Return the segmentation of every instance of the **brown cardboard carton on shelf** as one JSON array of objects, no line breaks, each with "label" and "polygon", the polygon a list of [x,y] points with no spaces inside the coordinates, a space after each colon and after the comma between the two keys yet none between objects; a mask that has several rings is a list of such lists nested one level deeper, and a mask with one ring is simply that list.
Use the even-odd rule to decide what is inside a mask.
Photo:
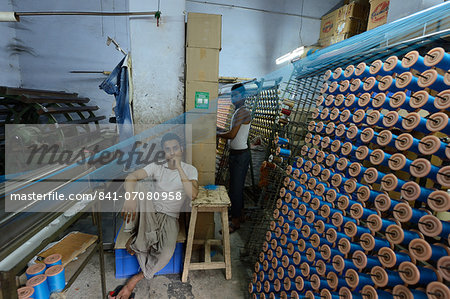
[{"label": "brown cardboard carton on shelf", "polygon": [[344,3],[345,4],[349,4],[353,2],[366,7],[368,8],[370,4],[369,5],[369,0],[345,0]]},{"label": "brown cardboard carton on shelf", "polygon": [[195,47],[216,49],[221,50],[221,41],[222,19],[221,15],[214,14],[192,13],[188,13],[187,22],[187,30],[186,45],[189,47]]},{"label": "brown cardboard carton on shelf", "polygon": [[218,82],[192,81],[186,81],[186,97],[185,110],[189,111],[193,110],[197,112],[210,113],[216,113],[217,109],[218,87]]},{"label": "brown cardboard carton on shelf", "polygon": [[334,34],[332,35],[337,35],[347,33],[353,33],[353,34],[362,32],[366,30],[368,11],[367,7],[357,3],[353,2],[352,3],[345,5],[337,10],[336,24],[334,28]]},{"label": "brown cardboard carton on shelf", "polygon": [[389,0],[370,0],[370,10],[368,20],[367,30],[369,30],[377,27],[386,23],[387,21],[388,12],[389,8]]},{"label": "brown cardboard carton on shelf", "polygon": [[186,47],[186,81],[199,81],[218,82],[219,64],[219,50],[215,49],[204,48],[200,48]]},{"label": "brown cardboard carton on shelf", "polygon": [[341,20],[345,18],[351,17],[363,19],[367,18],[368,13],[367,6],[365,6],[355,2],[352,2],[348,4],[343,6],[338,9],[337,10],[337,15],[336,19]]},{"label": "brown cardboard carton on shelf", "polygon": [[337,16],[337,10],[334,11],[324,16],[321,18],[321,22],[320,35],[319,39],[325,39],[333,35],[336,20]]},{"label": "brown cardboard carton on shelf", "polygon": [[367,19],[361,19],[353,17],[347,17],[349,18],[342,19],[336,22],[335,30],[334,35],[340,35],[344,34],[355,35],[361,32],[364,32],[366,28],[367,23]]}]

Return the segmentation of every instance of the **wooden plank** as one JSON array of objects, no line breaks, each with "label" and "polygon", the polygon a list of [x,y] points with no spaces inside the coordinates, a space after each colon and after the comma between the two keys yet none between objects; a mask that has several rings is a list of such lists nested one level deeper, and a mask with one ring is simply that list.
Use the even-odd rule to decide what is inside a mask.
[{"label": "wooden plank", "polygon": [[7,97],[9,98],[1,97],[0,95],[0,105],[14,105],[18,103],[18,101],[13,97]]},{"label": "wooden plank", "polygon": [[208,240],[207,240],[211,245],[216,246],[222,246],[223,242],[222,244],[222,240],[216,239],[210,239]]},{"label": "wooden plank", "polygon": [[95,252],[99,243],[96,242],[89,246],[83,254],[79,255],[77,260],[70,262],[65,268],[65,275],[67,283],[63,291],[63,292],[69,288],[73,283],[79,274],[83,269],[85,267],[89,260]]},{"label": "wooden plank", "polygon": [[231,261],[230,240],[229,232],[228,219],[228,211],[226,207],[221,213],[222,224],[223,234],[223,243],[224,257],[226,268],[226,278],[227,280],[231,279],[232,275],[231,268]]},{"label": "wooden plank", "polygon": [[197,208],[193,207],[190,221],[189,226],[187,242],[183,271],[182,276],[182,282],[187,282],[188,273],[190,268],[190,263],[191,259],[193,242],[195,230],[195,226],[197,218]]},{"label": "wooden plank", "polygon": [[202,205],[201,206],[197,206],[198,211],[201,212],[218,212],[224,207],[228,207],[228,205],[216,205],[212,206]]},{"label": "wooden plank", "polygon": [[74,112],[93,111],[97,110],[100,108],[97,106],[83,106],[79,107],[50,107],[43,109],[37,110],[38,114],[54,114],[69,113]]},{"label": "wooden plank", "polygon": [[14,299],[18,297],[17,292],[18,285],[17,284],[16,280],[16,276],[13,272],[9,271],[10,272],[0,272],[0,283],[1,287],[0,292],[0,298],[3,299]]},{"label": "wooden plank", "polygon": [[91,100],[88,98],[79,98],[75,97],[71,98],[67,97],[68,98],[54,97],[37,97],[21,96],[16,99],[19,101],[25,103],[87,103]]},{"label": "wooden plank", "polygon": [[53,246],[37,255],[43,259],[55,253],[58,253],[62,255],[62,263],[64,267],[70,262],[92,245],[98,239],[97,235],[92,235],[79,232],[72,232],[59,241]]},{"label": "wooden plank", "polygon": [[65,97],[69,97],[73,98],[78,96],[78,94],[76,93],[67,93],[63,91],[40,90],[34,89],[16,88],[0,86],[0,94],[7,95],[21,95],[25,94],[29,95],[46,96],[52,96]]},{"label": "wooden plank", "polygon": [[227,193],[225,186],[217,186],[219,187],[215,190],[208,190],[203,187],[199,187],[199,194],[198,194],[196,199],[192,202],[193,205],[198,206],[204,205],[211,206],[217,206],[230,205],[230,200]]},{"label": "wooden plank", "polygon": [[210,240],[207,240],[205,243],[205,263],[211,263],[211,245]]},{"label": "wooden plank", "polygon": [[218,246],[222,246],[222,242],[224,241],[217,239],[210,239],[206,240],[194,239],[193,244],[196,245],[203,245],[208,241],[209,241],[211,245]]},{"label": "wooden plank", "polygon": [[194,245],[205,245],[206,241],[207,240],[194,239],[193,242]]},{"label": "wooden plank", "polygon": [[103,116],[98,116],[100,117],[92,117],[84,119],[75,120],[69,121],[59,122],[59,124],[85,124],[91,122],[99,121],[104,119],[107,117]]},{"label": "wooden plank", "polygon": [[210,263],[191,263],[189,267],[189,270],[201,270],[218,269],[224,269],[225,267],[225,262],[212,262]]}]

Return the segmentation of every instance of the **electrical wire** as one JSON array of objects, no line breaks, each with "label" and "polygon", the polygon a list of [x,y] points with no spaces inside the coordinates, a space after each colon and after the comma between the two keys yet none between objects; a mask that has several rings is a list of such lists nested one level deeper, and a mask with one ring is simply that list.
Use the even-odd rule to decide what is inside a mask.
[{"label": "electrical wire", "polygon": [[262,12],[276,14],[286,15],[290,16],[294,16],[302,18],[306,18],[316,20],[320,20],[320,18],[318,17],[307,16],[290,13],[273,11],[262,9],[248,7],[237,5],[226,4],[210,2],[206,1],[188,0],[185,1],[190,2],[196,3],[213,5],[226,7],[233,8],[237,8]]}]

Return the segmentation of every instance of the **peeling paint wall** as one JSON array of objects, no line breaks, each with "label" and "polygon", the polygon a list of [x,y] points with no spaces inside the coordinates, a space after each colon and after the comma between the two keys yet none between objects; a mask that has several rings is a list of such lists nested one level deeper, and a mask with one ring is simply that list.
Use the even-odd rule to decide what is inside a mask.
[{"label": "peeling paint wall", "polygon": [[[126,52],[129,48],[128,17],[67,16],[38,16],[21,18],[21,22],[17,24],[16,35],[22,47],[26,49],[17,55],[21,68],[22,87],[40,89],[59,90],[69,92],[77,92],[82,97],[87,97],[91,99],[91,104],[100,106],[100,110],[96,111],[96,115],[104,115],[108,118],[110,114],[114,98],[98,88],[99,84],[107,77],[101,74],[70,74],[71,70],[106,71],[111,71],[119,62],[123,58],[123,54],[115,50],[114,45],[106,46],[107,35],[115,38]],[[69,1],[51,0],[36,1],[32,0],[13,0],[14,11],[128,11],[128,0],[100,0],[96,1],[88,0]]]},{"label": "peeling paint wall", "polygon": [[[19,59],[18,57],[21,49],[19,46],[19,42],[16,37],[16,28],[17,24],[9,22],[2,22],[0,25],[0,37],[1,35],[0,44],[0,85],[5,86],[17,87],[20,86],[20,74]],[[10,0],[3,0],[0,4],[0,11],[13,11],[13,7]]]},{"label": "peeling paint wall", "polygon": [[[173,0],[171,1],[161,1],[160,9],[162,13],[161,23],[158,28],[155,17],[137,18],[130,18],[130,31],[133,71],[133,111],[136,124],[147,124],[160,123],[184,113],[184,83],[185,29],[185,0]],[[130,11],[157,11],[158,0],[130,0]]]},{"label": "peeling paint wall", "polygon": [[[135,123],[159,123],[182,114],[184,99],[185,11],[223,14],[222,42],[223,48],[220,54],[220,76],[261,77],[279,68],[275,63],[276,58],[292,50],[301,44],[308,45],[317,42],[321,21],[298,17],[196,3],[183,0],[161,1],[162,20],[158,28],[154,17],[84,17],[68,16],[24,17],[18,24],[0,23],[0,34],[9,38],[0,40],[0,67],[9,71],[0,74],[0,84],[18,86],[22,82],[23,87],[79,92],[80,96],[88,97],[102,109],[96,114],[109,116],[114,98],[97,88],[106,77],[100,74],[69,74],[72,70],[111,71],[123,56],[111,46],[106,46],[107,35],[115,38],[125,50],[132,52],[134,109]],[[49,0],[5,0],[0,6],[3,11],[56,11],[61,10],[88,11],[155,11],[158,7],[158,0],[87,0],[71,1]],[[343,2],[342,0],[282,0],[278,1],[264,0],[218,0],[210,1],[311,16],[318,18]],[[6,47],[13,38],[17,38],[16,54],[11,56]]]}]

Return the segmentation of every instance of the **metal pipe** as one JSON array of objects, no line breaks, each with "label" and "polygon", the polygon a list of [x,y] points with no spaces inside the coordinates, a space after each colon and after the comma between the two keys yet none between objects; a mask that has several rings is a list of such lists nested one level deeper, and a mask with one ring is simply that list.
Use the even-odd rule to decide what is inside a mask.
[{"label": "metal pipe", "polygon": [[151,15],[155,15],[157,11],[139,12],[92,12],[72,11],[59,11],[55,12],[15,12],[15,15],[20,17],[23,16],[42,16],[65,15],[74,15],[95,16],[134,16]]},{"label": "metal pipe", "polygon": [[93,12],[71,11],[56,11],[54,12],[0,12],[0,22],[20,22],[20,17],[25,16],[66,16],[73,15],[94,16],[141,16],[156,15],[157,11],[139,12]]}]

